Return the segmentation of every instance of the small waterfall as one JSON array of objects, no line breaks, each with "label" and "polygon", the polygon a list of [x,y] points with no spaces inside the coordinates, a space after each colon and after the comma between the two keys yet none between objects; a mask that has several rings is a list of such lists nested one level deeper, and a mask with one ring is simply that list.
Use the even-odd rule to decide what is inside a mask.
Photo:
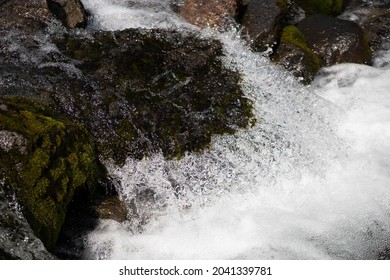
[{"label": "small waterfall", "polygon": [[169,1],[156,1],[82,0],[93,16],[89,26],[99,29],[112,30],[138,27],[171,29],[201,32],[202,36],[216,38],[222,42],[225,55],[223,61],[226,66],[241,73],[243,91],[253,102],[257,125],[232,135],[214,137],[210,149],[197,154],[188,154],[178,160],[167,160],[159,154],[140,160],[127,159],[125,166],[119,167],[110,162],[106,163],[111,176],[117,179],[120,194],[132,213],[132,219],[122,224],[111,221],[102,221],[97,229],[89,235],[85,258],[120,259],[356,259],[376,258],[378,253],[390,244],[390,103],[387,90],[390,86],[390,71],[387,52],[377,58],[375,67],[349,64],[325,68],[310,87],[302,86],[288,73],[271,63],[263,54],[251,52],[235,30],[221,33],[210,30],[200,30],[182,21],[169,7]]}]

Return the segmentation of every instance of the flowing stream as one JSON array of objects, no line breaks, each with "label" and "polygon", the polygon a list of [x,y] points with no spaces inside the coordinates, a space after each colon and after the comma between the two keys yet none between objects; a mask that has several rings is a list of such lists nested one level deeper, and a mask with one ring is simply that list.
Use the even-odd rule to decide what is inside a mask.
[{"label": "flowing stream", "polygon": [[120,195],[131,211],[131,219],[121,224],[114,221],[102,220],[96,230],[89,234],[85,258],[102,259],[364,259],[375,258],[390,245],[390,51],[382,51],[374,61],[374,66],[343,64],[323,69],[310,87],[303,86],[288,73],[271,63],[264,54],[251,52],[241,39],[237,30],[221,33],[210,30],[201,30],[185,22],[171,10],[168,0],[83,0],[84,5],[93,15],[89,24],[91,28],[109,30],[141,27],[171,29],[198,33],[202,36],[216,38],[222,42],[225,55],[223,61],[226,66],[242,74],[242,90],[253,102],[257,124],[234,135],[213,137],[211,148],[198,154],[189,154],[178,160],[166,160],[159,154],[140,160],[128,159],[124,166],[119,167],[107,161],[107,166],[112,177],[116,178]]}]

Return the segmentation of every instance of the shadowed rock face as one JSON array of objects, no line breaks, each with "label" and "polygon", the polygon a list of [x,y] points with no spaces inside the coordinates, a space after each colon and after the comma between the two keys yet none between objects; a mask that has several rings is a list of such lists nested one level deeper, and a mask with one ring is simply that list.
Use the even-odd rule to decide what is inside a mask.
[{"label": "shadowed rock face", "polygon": [[[49,41],[45,36],[41,41],[21,36],[8,37],[3,40],[4,46],[17,44],[21,47],[15,50],[12,55],[5,50],[0,52],[3,63],[0,67],[0,71],[7,72],[8,82],[0,85],[1,94],[35,97],[52,106],[57,112],[85,124],[94,137],[102,157],[111,158],[119,162],[130,156],[139,158],[146,154],[161,151],[168,157],[182,156],[186,151],[197,151],[206,146],[213,134],[232,133],[238,128],[247,126],[251,117],[251,103],[244,97],[239,85],[239,75],[224,68],[220,60],[221,46],[217,41],[203,40],[191,35],[184,36],[174,32],[158,31],[126,30],[118,32],[56,33]],[[53,52],[36,54],[46,44],[52,48]]]},{"label": "shadowed rock face", "polygon": [[87,19],[85,11],[82,2],[79,0],[47,0],[47,4],[48,8],[52,11],[54,15],[62,21],[64,25],[70,28],[85,27],[87,23]]},{"label": "shadowed rock face", "polygon": [[339,19],[324,15],[319,14],[308,17],[297,24],[297,27],[301,30],[305,37],[308,45],[320,59],[325,66],[329,66],[334,64],[346,62],[353,63],[369,63],[371,59],[371,52],[368,43],[368,41],[361,27],[359,27],[356,23]]},{"label": "shadowed rock face", "polygon": [[16,200],[14,194],[5,183],[0,181],[0,260],[8,259],[34,260],[35,259],[54,259],[55,257],[50,254],[45,248],[41,241],[33,234],[30,226],[24,217],[20,210]]},{"label": "shadowed rock face", "polygon": [[284,1],[270,0],[250,0],[246,6],[246,11],[242,19],[242,23],[248,35],[253,49],[257,51],[263,51],[270,47],[274,46],[277,42],[281,32],[281,26],[282,18],[287,8]]},{"label": "shadowed rock face", "polygon": [[49,109],[35,102],[21,98],[10,97],[4,98],[0,97],[0,129],[1,133],[0,158],[0,179],[12,190],[21,206],[23,213],[37,237],[39,237],[48,249],[53,249],[65,218],[68,205],[77,189],[89,185],[92,190],[97,180],[98,168],[96,155],[91,137],[80,125],[68,120],[60,120],[54,117]]},{"label": "shadowed rock face", "polygon": [[114,220],[118,222],[122,222],[126,220],[127,218],[127,211],[126,207],[123,202],[119,200],[120,199],[116,196],[113,196],[106,198],[102,201],[99,204],[96,209],[96,211],[100,219],[110,219]]},{"label": "shadowed rock face", "polygon": [[184,17],[189,22],[200,27],[212,27],[214,28],[225,27],[231,23],[236,15],[237,11],[237,0],[186,0],[180,10],[180,15]]}]

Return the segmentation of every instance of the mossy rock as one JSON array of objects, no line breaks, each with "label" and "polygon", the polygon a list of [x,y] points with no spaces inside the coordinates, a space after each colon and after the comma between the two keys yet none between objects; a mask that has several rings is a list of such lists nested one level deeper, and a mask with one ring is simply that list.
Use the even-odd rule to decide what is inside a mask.
[{"label": "mossy rock", "polygon": [[[227,68],[223,63],[223,53],[221,43],[216,40],[202,38],[195,34],[163,30],[151,30],[133,29],[111,32],[87,30],[61,30],[47,36],[43,42],[29,36],[11,35],[5,44],[4,51],[16,41],[22,46],[16,51],[23,50],[19,55],[5,51],[0,53],[0,72],[7,73],[8,83],[0,84],[0,91],[2,95],[32,96],[44,102],[59,114],[83,124],[93,137],[102,159],[112,159],[118,164],[123,164],[127,157],[140,158],[161,152],[168,158],[182,157],[186,152],[196,152],[208,147],[212,136],[216,134],[233,133],[238,129],[247,127],[253,120],[251,101],[245,97],[240,87],[240,74]],[[35,57],[38,52],[44,62],[40,64],[30,63],[22,57],[30,55]],[[45,54],[41,51],[49,43],[54,45],[58,51]]]},{"label": "mossy rock", "polygon": [[65,218],[68,205],[77,189],[83,187],[93,188],[101,171],[97,161],[94,145],[91,137],[81,125],[69,120],[56,118],[48,108],[34,101],[22,98],[2,97],[0,101],[0,130],[3,134],[2,145],[0,145],[0,173],[5,181],[11,186],[16,195],[25,216],[36,236],[40,238],[47,248],[51,249],[55,244]]},{"label": "mossy rock", "polygon": [[[221,63],[222,47],[218,41],[202,39],[192,34],[185,35],[175,32],[159,30],[126,30],[114,32],[94,32],[88,39],[72,32],[55,42],[59,49],[73,60],[77,60],[77,66],[88,82],[93,82],[98,91],[85,93],[81,99],[79,92],[67,92],[73,96],[64,101],[75,100],[70,106],[73,112],[77,112],[79,118],[90,130],[97,140],[99,151],[102,157],[113,159],[120,164],[128,157],[141,158],[152,153],[161,152],[168,158],[180,157],[188,151],[198,151],[208,146],[213,135],[233,132],[250,124],[253,117],[251,101],[244,96],[240,86],[240,75],[226,68]],[[53,102],[62,106],[65,102]]]},{"label": "mossy rock", "polygon": [[343,6],[343,0],[294,0],[306,13],[307,14],[315,14],[320,13],[329,15],[333,15],[335,16],[341,14]]},{"label": "mossy rock", "polygon": [[294,75],[302,80],[306,84],[310,83],[314,78],[315,74],[317,73],[321,66],[321,62],[317,55],[308,47],[305,37],[301,31],[296,27],[292,25],[284,27],[281,37],[280,44],[273,59],[277,63],[283,65],[287,69],[291,71]]},{"label": "mossy rock", "polygon": [[316,14],[308,17],[297,23],[296,26],[304,35],[306,39],[308,47],[318,56],[321,61],[323,66],[329,66],[341,63],[348,63],[369,64],[371,60],[371,55],[372,55],[366,35],[363,29],[356,23],[351,21],[339,19],[334,17],[322,14]]}]

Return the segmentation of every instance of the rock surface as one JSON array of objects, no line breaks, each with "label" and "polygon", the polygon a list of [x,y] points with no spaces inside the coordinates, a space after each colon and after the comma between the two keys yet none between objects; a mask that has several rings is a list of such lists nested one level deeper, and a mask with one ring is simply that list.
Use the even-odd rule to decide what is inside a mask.
[{"label": "rock surface", "polygon": [[[80,217],[74,205],[68,208],[75,193],[85,189],[92,189],[101,183],[96,181],[103,175],[97,157],[105,160],[112,159],[120,165],[127,157],[140,158],[159,151],[169,158],[179,157],[188,151],[199,151],[209,145],[212,135],[233,132],[250,124],[252,120],[251,103],[244,97],[239,85],[240,75],[224,67],[221,61],[222,49],[220,42],[200,38],[193,34],[180,34],[176,32],[156,30],[127,30],[115,32],[105,32],[77,29],[66,29],[53,19],[46,8],[37,9],[37,14],[32,13],[34,7],[42,7],[42,1],[20,2],[16,0],[9,0],[0,6],[1,19],[0,30],[0,142],[0,181],[13,192],[32,231],[30,236],[37,236],[49,250],[53,250],[60,232],[66,216],[71,212]],[[105,203],[102,216],[113,218],[107,209],[113,203]],[[5,230],[0,233],[0,238],[9,241],[18,236],[4,235]],[[23,13],[23,18],[14,17],[24,7],[29,9],[30,13]],[[116,220],[124,220],[124,214],[116,208]],[[0,248],[1,254],[8,258],[13,257],[6,249]],[[95,218],[88,217],[84,219],[93,227]],[[27,26],[20,24],[30,20],[32,25]],[[11,203],[7,198],[1,207]],[[6,14],[8,8],[13,14]],[[39,17],[43,12],[47,17]],[[82,235],[78,240],[82,243]]]},{"label": "rock surface", "polygon": [[103,199],[96,208],[96,211],[100,219],[109,219],[114,220],[118,222],[124,222],[127,218],[127,216],[128,212],[126,207],[122,201],[116,196],[110,196],[110,197]]},{"label": "rock surface", "polygon": [[320,14],[316,14],[306,18],[297,24],[298,29],[303,33],[306,39],[308,47],[317,55],[325,66],[329,66],[339,63],[369,63],[371,59],[371,52],[368,43],[368,41],[361,27],[353,22],[343,20]]},{"label": "rock surface", "polygon": [[20,208],[15,199],[15,195],[5,184],[5,182],[0,182],[0,260],[21,259],[19,260],[54,259],[56,258],[48,252],[42,243],[32,232],[30,226],[19,209]]},{"label": "rock surface", "polygon": [[0,152],[0,180],[10,187],[15,194],[25,216],[36,236],[40,238],[47,248],[52,248],[55,244],[65,218],[67,207],[77,189],[84,186],[93,187],[98,177],[99,169],[92,139],[81,126],[68,120],[61,120],[54,118],[47,108],[35,102],[18,98],[0,98],[1,109],[0,114],[0,128],[3,136]]},{"label": "rock surface", "polygon": [[313,80],[321,65],[320,61],[316,54],[307,46],[306,40],[303,34],[294,26],[289,26],[285,27],[282,33],[281,38],[280,44],[273,59],[277,63],[281,65],[292,73],[306,84],[310,83]]},{"label": "rock surface", "polygon": [[[223,67],[220,58],[222,54],[221,45],[215,41],[200,39],[192,35],[185,36],[169,31],[126,30],[115,32],[55,33],[49,41],[46,36],[30,38],[17,35],[0,38],[4,46],[20,45],[10,53],[6,48],[0,52],[0,57],[3,62],[0,66],[0,72],[7,73],[8,82],[0,84],[0,91],[5,95],[33,96],[51,106],[59,113],[77,120],[86,125],[94,137],[102,157],[111,158],[119,162],[130,156],[141,158],[146,154],[161,151],[168,157],[182,156],[187,151],[197,151],[208,145],[213,134],[230,133],[249,124],[251,117],[251,106],[249,100],[244,97],[239,85],[239,75]],[[50,46],[48,53],[38,53],[45,46]]]},{"label": "rock surface", "polygon": [[86,26],[87,22],[87,18],[85,10],[83,5],[80,0],[47,0],[47,5],[50,10],[55,16],[61,20],[64,25],[70,28],[76,28],[78,27],[82,28]]},{"label": "rock surface", "polygon": [[7,0],[0,3],[0,29],[9,30],[17,29],[21,29],[28,33],[32,33],[37,31],[41,29],[46,26],[48,21],[52,19],[52,15],[48,9],[45,0]]},{"label": "rock surface", "polygon": [[189,22],[200,27],[209,27],[216,28],[227,27],[230,23],[234,22],[234,18],[236,15],[238,6],[237,5],[237,0],[186,0],[182,6],[181,6],[179,14],[185,18]]},{"label": "rock surface", "polygon": [[282,22],[284,13],[287,11],[287,1],[269,0],[250,0],[246,6],[246,11],[243,16],[242,23],[249,37],[249,40],[253,49],[257,51],[263,51],[270,47],[274,46],[277,42],[282,29]]}]

